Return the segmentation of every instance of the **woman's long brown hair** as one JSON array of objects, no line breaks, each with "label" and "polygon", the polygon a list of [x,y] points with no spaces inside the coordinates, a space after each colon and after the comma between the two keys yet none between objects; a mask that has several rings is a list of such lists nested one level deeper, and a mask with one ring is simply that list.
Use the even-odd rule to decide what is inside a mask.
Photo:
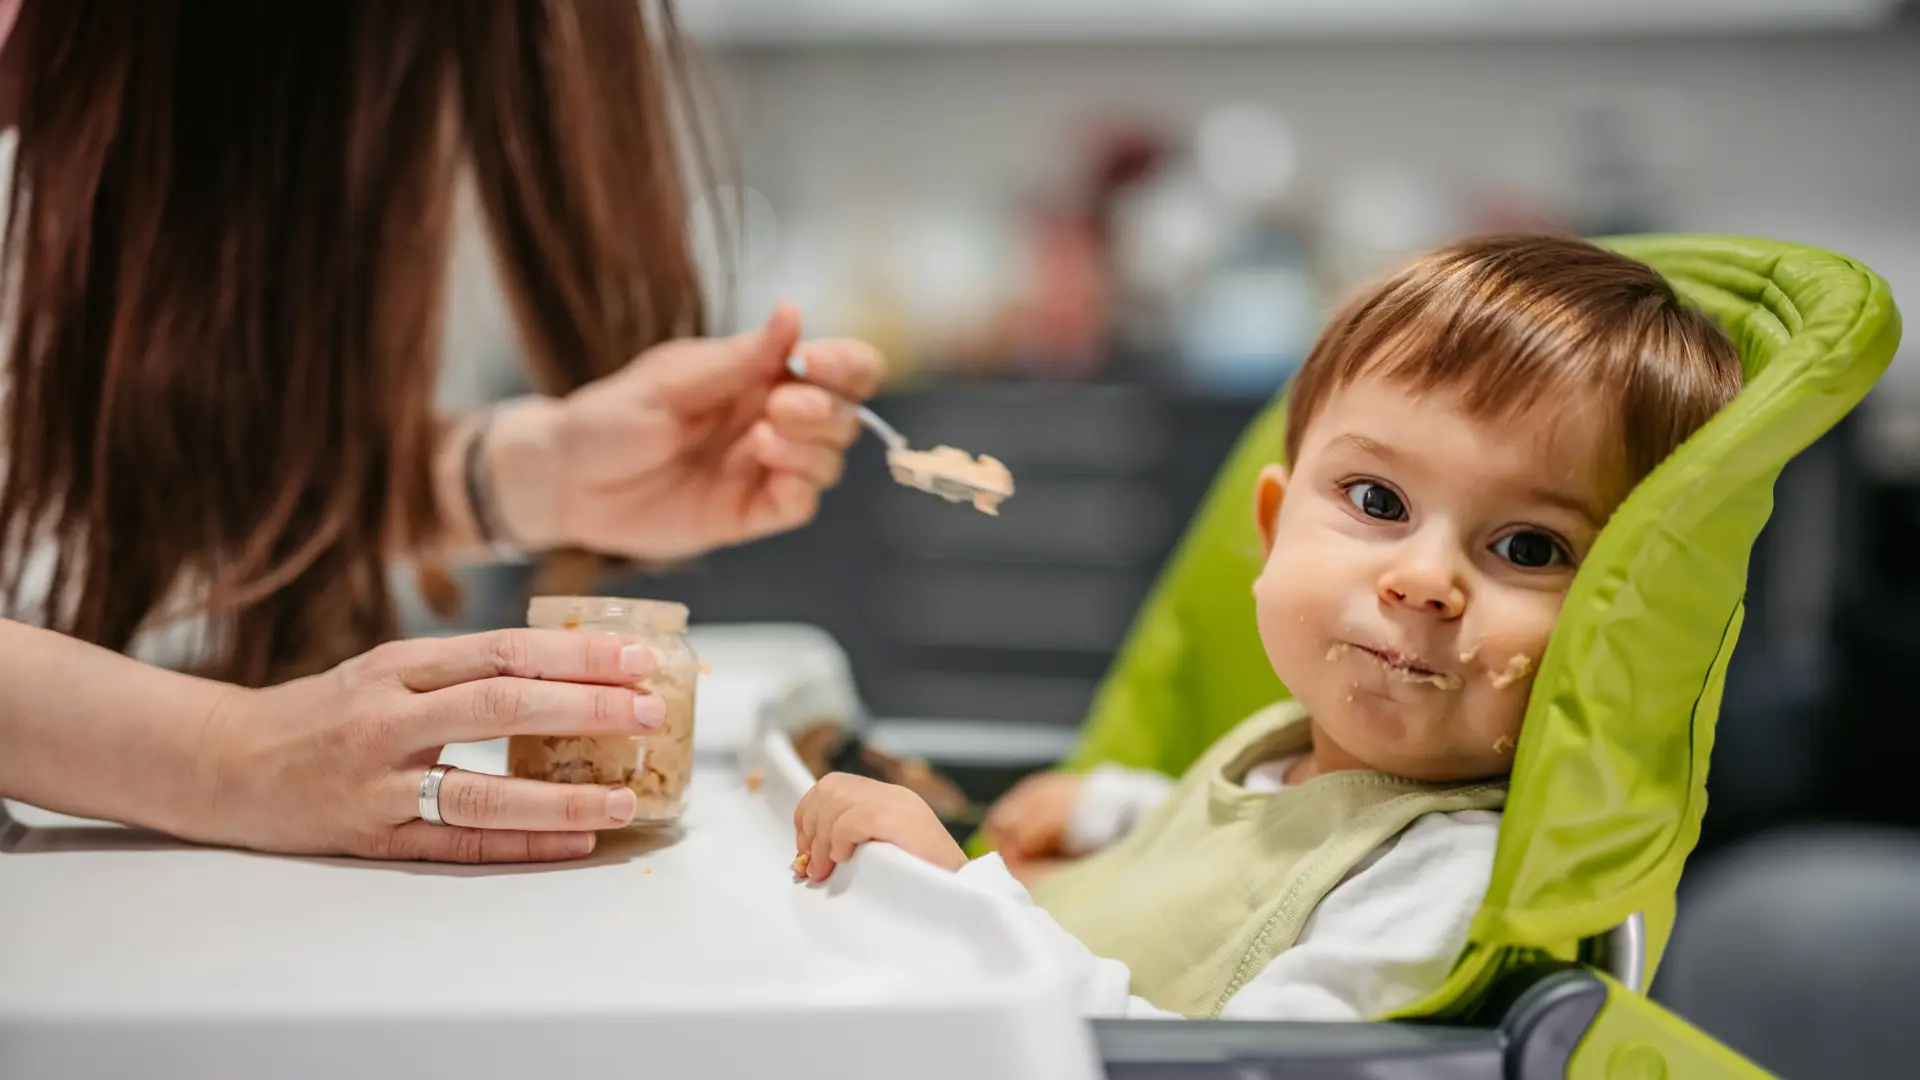
[{"label": "woman's long brown hair", "polygon": [[27,548],[50,541],[58,551],[47,621],[72,635],[123,650],[183,587],[219,627],[208,674],[253,685],[323,668],[397,632],[387,567],[397,545],[428,542],[439,529],[429,470],[438,424],[433,410],[455,180],[469,167],[538,384],[562,392],[615,369],[653,342],[698,329],[702,298],[688,246],[676,95],[687,74],[669,6],[649,17],[635,0],[497,0],[450,3],[383,0],[37,0],[26,5],[6,50],[20,77],[19,144],[3,256],[13,308],[0,456],[0,595],[20,596]]}]

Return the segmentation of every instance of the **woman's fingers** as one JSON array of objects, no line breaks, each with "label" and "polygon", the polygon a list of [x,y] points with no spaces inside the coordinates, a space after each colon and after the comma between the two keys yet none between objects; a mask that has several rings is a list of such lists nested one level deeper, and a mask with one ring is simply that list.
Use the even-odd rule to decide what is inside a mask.
[{"label": "woman's fingers", "polygon": [[806,381],[825,388],[841,397],[856,400],[866,400],[879,389],[885,370],[884,358],[876,348],[866,342],[854,339],[822,339],[803,343],[798,350],[804,363]]},{"label": "woman's fingers", "polygon": [[[491,775],[456,769],[445,773],[439,792],[439,813],[447,825],[482,829],[545,832],[569,832],[619,828],[631,822],[638,804],[634,792],[623,786],[553,783]],[[417,785],[406,793],[406,817],[416,816]]]},{"label": "woman's fingers", "polygon": [[782,377],[785,361],[799,341],[800,321],[799,310],[789,303],[781,303],[770,314],[767,322],[757,329],[722,339],[692,339],[669,343],[649,352],[637,372],[646,387],[646,395],[684,416],[708,411],[738,399],[744,393],[761,390]]},{"label": "woman's fingers", "polygon": [[437,826],[414,820],[393,830],[383,855],[391,859],[460,863],[516,863],[561,861],[583,857],[593,850],[596,838],[593,832],[533,832]]},{"label": "woman's fingers", "polygon": [[665,700],[656,695],[623,687],[540,681],[532,678],[487,678],[412,697],[403,707],[399,723],[404,747],[413,750],[442,746],[448,743],[477,742],[512,735],[642,735],[657,729],[665,718]]},{"label": "woman's fingers", "polygon": [[813,442],[795,440],[780,433],[768,424],[755,429],[751,436],[756,440],[756,457],[763,466],[774,473],[786,473],[800,477],[818,489],[828,489],[838,483],[844,466],[844,455],[841,450]]},{"label": "woman's fingers", "polygon": [[795,473],[771,470],[751,497],[743,525],[746,534],[751,537],[767,536],[789,530],[809,521],[818,510],[821,488],[810,480]]},{"label": "woman's fingers", "polygon": [[857,438],[860,428],[852,406],[821,387],[803,383],[790,383],[777,387],[769,396],[766,407],[766,417],[779,435],[794,442],[813,443],[837,450],[847,448]]},{"label": "woman's fingers", "polygon": [[629,686],[653,673],[656,659],[650,649],[613,635],[517,628],[456,637],[393,642],[372,651],[355,663],[377,677],[393,678],[409,690],[425,693],[485,679],[502,677]]}]

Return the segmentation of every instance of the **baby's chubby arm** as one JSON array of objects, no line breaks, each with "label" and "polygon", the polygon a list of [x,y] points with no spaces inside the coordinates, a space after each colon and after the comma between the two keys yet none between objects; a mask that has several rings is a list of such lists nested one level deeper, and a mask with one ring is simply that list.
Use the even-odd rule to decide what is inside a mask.
[{"label": "baby's chubby arm", "polygon": [[941,868],[954,872],[967,863],[967,857],[923,798],[905,788],[854,775],[834,773],[821,778],[801,799],[794,814],[797,853],[795,871],[815,882],[825,881],[838,863],[847,860],[859,845],[871,841],[886,842]]}]

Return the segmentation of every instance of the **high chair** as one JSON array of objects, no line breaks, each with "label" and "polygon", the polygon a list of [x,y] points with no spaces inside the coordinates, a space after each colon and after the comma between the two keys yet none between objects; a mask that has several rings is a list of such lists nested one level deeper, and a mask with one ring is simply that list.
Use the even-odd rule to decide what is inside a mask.
[{"label": "high chair", "polygon": [[[1785,463],[1843,417],[1867,392],[1893,356],[1901,325],[1886,282],[1853,259],[1803,246],[1734,236],[1617,237],[1602,244],[1652,265],[1728,330],[1743,357],[1744,388],[1734,401],[1637,487],[1605,528],[1572,587],[1531,691],[1490,887],[1451,977],[1435,994],[1388,1019],[1446,1021],[1454,1027],[1392,1023],[1312,1029],[1316,1025],[1102,1023],[1098,1028],[1112,1076],[1245,1075],[1261,1060],[1282,1066],[1277,1075],[1698,1078],[1765,1074],[1644,996],[1674,923],[1676,889],[1704,813],[1706,772],[1729,659],[1739,633],[1750,550],[1771,510],[1773,484]],[[1284,406],[1277,399],[1245,433],[1137,619],[1099,693],[1067,769],[1116,762],[1178,775],[1212,742],[1258,708],[1287,695],[1263,656],[1248,592],[1262,559],[1249,508],[1257,471],[1283,454]]]}]

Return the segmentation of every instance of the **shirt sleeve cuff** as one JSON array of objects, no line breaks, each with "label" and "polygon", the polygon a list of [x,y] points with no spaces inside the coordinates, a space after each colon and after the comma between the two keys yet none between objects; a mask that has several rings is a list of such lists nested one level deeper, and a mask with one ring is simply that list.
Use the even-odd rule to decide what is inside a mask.
[{"label": "shirt sleeve cuff", "polygon": [[1136,823],[1163,800],[1175,782],[1158,772],[1106,764],[1087,773],[1065,830],[1062,845],[1068,855],[1083,855],[1105,848],[1129,833]]}]

